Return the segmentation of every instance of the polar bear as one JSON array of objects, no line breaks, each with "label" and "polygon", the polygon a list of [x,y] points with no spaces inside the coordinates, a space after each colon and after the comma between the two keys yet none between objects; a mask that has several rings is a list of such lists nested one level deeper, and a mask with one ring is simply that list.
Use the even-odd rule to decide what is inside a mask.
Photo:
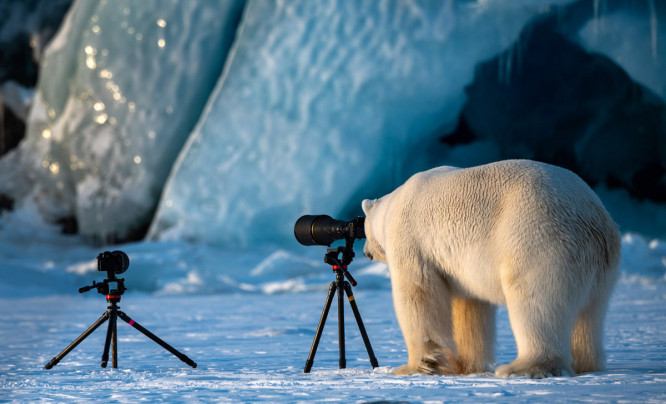
[{"label": "polar bear", "polygon": [[388,264],[396,314],[408,349],[408,363],[395,370],[396,374],[428,373],[433,374],[463,374],[485,372],[494,361],[495,305],[506,304],[518,351],[516,360],[495,370],[498,377],[522,376],[538,378],[602,370],[604,361],[602,342],[603,322],[609,299],[616,280],[620,255],[619,229],[592,190],[575,174],[563,168],[527,160],[508,160],[470,168],[440,167],[416,174],[393,192],[377,200],[364,200],[366,242],[363,253],[370,259]]}]

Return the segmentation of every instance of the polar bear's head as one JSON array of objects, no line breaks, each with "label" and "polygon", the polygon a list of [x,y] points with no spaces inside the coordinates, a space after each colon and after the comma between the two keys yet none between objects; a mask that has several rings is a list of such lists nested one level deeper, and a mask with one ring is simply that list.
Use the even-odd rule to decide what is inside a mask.
[{"label": "polar bear's head", "polygon": [[365,246],[363,252],[366,257],[372,261],[374,261],[386,263],[385,251],[382,245],[382,239],[383,233],[381,230],[383,227],[382,218],[376,218],[377,208],[380,201],[376,200],[367,200],[367,199],[362,202],[362,208],[366,217],[364,226],[366,239]]}]

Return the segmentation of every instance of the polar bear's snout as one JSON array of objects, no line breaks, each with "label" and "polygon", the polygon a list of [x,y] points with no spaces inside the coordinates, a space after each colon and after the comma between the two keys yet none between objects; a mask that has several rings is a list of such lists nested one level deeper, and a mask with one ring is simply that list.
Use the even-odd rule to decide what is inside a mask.
[{"label": "polar bear's snout", "polygon": [[368,233],[366,228],[366,240],[365,245],[363,251],[364,256],[371,261],[375,262],[379,262],[386,263],[386,260],[384,250],[376,242],[371,233]]}]

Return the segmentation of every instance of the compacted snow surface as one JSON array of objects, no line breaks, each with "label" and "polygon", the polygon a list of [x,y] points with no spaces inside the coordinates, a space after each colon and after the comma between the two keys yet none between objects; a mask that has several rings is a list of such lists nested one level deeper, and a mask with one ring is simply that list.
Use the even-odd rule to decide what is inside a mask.
[{"label": "compacted snow surface", "polygon": [[[118,305],[129,316],[198,363],[198,368],[191,368],[122,321],[118,323],[118,369],[99,367],[107,328],[105,323],[49,371],[44,366],[107,310],[104,296],[92,291],[79,295],[76,288],[104,279],[106,273],[95,271],[95,252],[88,247],[36,247],[9,243],[4,233],[0,273],[0,401],[23,402],[34,401],[73,402],[109,401],[120,402],[156,401],[179,402],[306,402],[317,401],[352,402],[535,402],[558,401],[607,402],[611,401],[656,402],[666,401],[666,284],[664,280],[664,243],[629,234],[623,237],[623,273],[613,296],[606,324],[607,371],[591,374],[535,380],[521,378],[499,379],[490,374],[463,376],[393,376],[390,370],[406,362],[406,349],[393,311],[390,286],[385,267],[358,258],[350,267],[360,284],[353,290],[380,367],[373,371],[349,306],[345,298],[347,369],[338,370],[337,313],[334,301],[310,375],[302,372],[333,274],[325,263],[283,251],[275,252],[256,265],[250,256],[240,259],[200,247],[179,247],[173,244],[147,243],[112,247],[127,250],[133,263],[123,276],[129,289]],[[505,308],[498,309],[497,364],[513,360],[516,351]],[[227,275],[214,277],[212,268],[207,272],[205,263],[217,261],[221,268],[228,262],[240,271],[228,268]],[[151,276],[166,278],[152,293],[136,289],[152,283]],[[315,257],[324,247],[303,247],[304,253]],[[32,258],[17,258],[28,247]],[[27,287],[31,278],[38,287]],[[186,265],[201,265],[196,271]]]}]

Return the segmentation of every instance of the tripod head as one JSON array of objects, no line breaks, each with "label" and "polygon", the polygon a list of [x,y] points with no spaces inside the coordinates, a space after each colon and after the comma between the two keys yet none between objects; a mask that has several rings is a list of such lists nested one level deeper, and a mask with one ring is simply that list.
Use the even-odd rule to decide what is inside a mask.
[{"label": "tripod head", "polygon": [[[92,285],[90,285],[79,288],[79,293],[84,293],[89,291],[93,289],[97,289],[98,293],[102,294],[107,296],[107,300],[114,299],[120,300],[120,296],[127,290],[124,285],[124,278],[117,279],[114,275],[113,279],[109,278],[105,279],[100,283],[93,281]],[[112,282],[116,282],[116,289],[111,289],[109,285]]]},{"label": "tripod head", "polygon": [[[123,251],[116,251],[110,252],[106,251],[97,256],[98,271],[107,271],[107,278],[100,283],[93,281],[92,285],[86,286],[79,288],[79,293],[84,293],[95,288],[101,294],[106,295],[107,301],[113,303],[120,301],[120,297],[126,290],[124,283],[124,278],[116,278],[116,274],[124,273],[129,267],[129,258]],[[115,282],[116,288],[111,290],[110,283]]]},{"label": "tripod head", "polygon": [[[332,268],[338,277],[342,278],[342,276],[346,277],[353,287],[358,284],[347,270],[348,266],[355,256],[353,249],[354,237],[346,237],[345,246],[328,249],[323,261],[332,266]],[[343,255],[339,257],[341,253]]]}]

